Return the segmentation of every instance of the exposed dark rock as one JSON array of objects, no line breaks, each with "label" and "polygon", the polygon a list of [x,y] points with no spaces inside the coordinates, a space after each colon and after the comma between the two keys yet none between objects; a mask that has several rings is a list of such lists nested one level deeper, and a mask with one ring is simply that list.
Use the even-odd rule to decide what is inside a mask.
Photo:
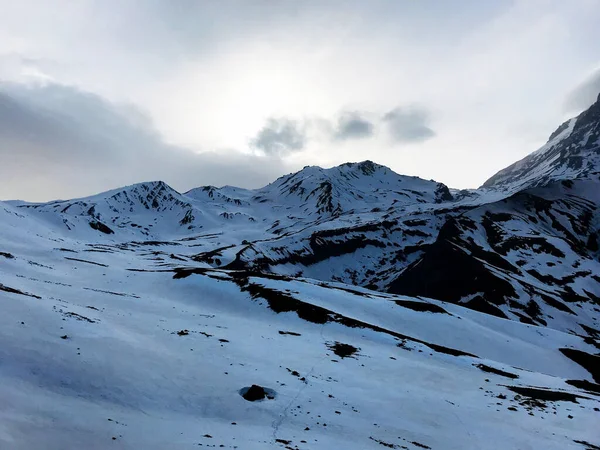
[{"label": "exposed dark rock", "polygon": [[566,380],[565,382],[580,389],[584,390],[598,394],[600,394],[600,385],[595,383],[590,382],[586,380]]},{"label": "exposed dark rock", "polygon": [[108,265],[91,261],[76,258],[66,257],[65,258],[65,259],[73,261],[76,261],[89,264],[95,265],[103,267],[108,267]]},{"label": "exposed dark rock", "polygon": [[513,379],[515,379],[519,378],[519,376],[515,374],[508,372],[483,364],[474,364],[474,366],[485,372],[492,373],[505,377]]},{"label": "exposed dark rock", "polygon": [[438,203],[455,200],[454,199],[447,186],[441,183],[439,183],[437,189],[436,187],[435,196],[435,201]]},{"label": "exposed dark rock", "polygon": [[550,390],[551,389],[544,389],[520,386],[505,386],[510,390],[520,395],[534,399],[544,401],[566,401],[576,403],[578,398],[587,398],[585,397],[567,392]]},{"label": "exposed dark rock", "polygon": [[41,299],[41,297],[30,293],[24,292],[20,290],[6,286],[0,283],[0,291],[1,291],[22,295],[32,297],[37,299]]},{"label": "exposed dark rock", "polygon": [[584,368],[589,372],[596,383],[600,383],[600,356],[590,354],[583,351],[569,348],[560,348],[559,350],[566,356]]},{"label": "exposed dark rock", "polygon": [[329,311],[323,308],[301,301],[286,293],[257,284],[249,283],[243,289],[248,291],[253,298],[263,298],[268,302],[270,309],[278,313],[295,311],[300,318],[314,323],[323,324],[329,321]]},{"label": "exposed dark rock", "polygon": [[422,302],[410,300],[406,300],[395,300],[394,302],[399,306],[420,312],[429,312],[433,313],[450,314],[441,307],[435,304],[426,302],[424,301]]},{"label": "exposed dark rock", "polygon": [[574,440],[573,442],[580,444],[586,447],[586,449],[584,450],[600,450],[600,446],[595,445],[583,440]]},{"label": "exposed dark rock", "polygon": [[564,122],[549,136],[548,142],[552,141],[552,140],[565,130],[567,129],[569,124],[570,120],[568,120]]},{"label": "exposed dark rock", "polygon": [[261,386],[253,384],[252,386],[243,388],[240,390],[240,394],[245,400],[253,402],[262,400],[266,398],[269,399],[275,399],[275,392],[271,389],[265,388]]},{"label": "exposed dark rock", "polygon": [[300,336],[302,335],[299,333],[288,331],[281,331],[281,329],[278,333],[282,335]]},{"label": "exposed dark rock", "polygon": [[[508,318],[502,310],[495,305],[485,300],[483,296],[478,295],[464,304],[463,305],[473,310],[492,315],[498,317],[506,319]],[[531,321],[532,325],[534,323]]]},{"label": "exposed dark rock", "polygon": [[370,435],[369,439],[375,442],[384,447],[395,449],[399,447],[398,446],[394,444],[378,439],[375,438],[371,436]]},{"label": "exposed dark rock", "polygon": [[337,342],[327,344],[328,348],[334,352],[338,356],[342,358],[353,357],[360,349],[348,344]]},{"label": "exposed dark rock", "polygon": [[99,231],[105,234],[114,234],[114,231],[110,228],[101,222],[96,220],[94,221],[90,221],[89,224],[92,229]]},{"label": "exposed dark rock", "polygon": [[481,259],[490,261],[495,266],[505,266],[506,262],[498,264],[499,255],[487,251],[488,255],[478,254],[479,258],[475,258],[453,243],[460,234],[460,229],[455,220],[451,219],[443,226],[435,243],[429,246],[422,258],[418,260],[410,266],[397,278],[390,284],[388,291],[392,293],[433,298],[454,303],[458,303],[463,297],[481,292],[485,293],[485,299],[495,304],[503,304],[506,298],[516,297],[516,292],[509,282],[497,276],[487,268]]},{"label": "exposed dark rock", "polygon": [[90,323],[95,323],[97,322],[85,316],[72,312],[66,312],[62,314],[66,317],[73,318],[80,321],[84,321]]}]

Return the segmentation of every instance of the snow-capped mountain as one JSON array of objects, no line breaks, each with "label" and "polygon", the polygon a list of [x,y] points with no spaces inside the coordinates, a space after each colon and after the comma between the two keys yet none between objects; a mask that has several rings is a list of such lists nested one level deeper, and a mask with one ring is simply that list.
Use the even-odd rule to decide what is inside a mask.
[{"label": "snow-capped mountain", "polygon": [[417,449],[476,448],[506,448],[595,448],[600,372],[600,101],[559,128],[544,147],[495,175],[478,190],[456,191],[438,182],[400,175],[369,160],[326,169],[310,166],[259,189],[202,186],[181,194],[161,181],[142,183],[84,198],[43,203],[0,202],[0,297],[5,309],[0,317],[1,382],[0,448],[238,448],[242,449],[377,448]]},{"label": "snow-capped mountain", "polygon": [[597,179],[600,175],[600,94],[597,100],[588,110],[583,112],[578,116],[563,123],[550,137],[547,143],[539,149],[523,159],[500,171],[484,183],[482,187],[500,189],[513,192],[527,188],[547,185],[553,181],[567,179]]},{"label": "snow-capped mountain", "polygon": [[91,237],[101,233],[108,235],[116,235],[128,238],[135,236],[149,236],[161,231],[169,232],[174,223],[182,226],[191,224],[200,212],[195,210],[182,195],[163,182],[159,181],[138,184],[79,199],[38,204],[21,202],[10,202],[15,206],[28,211],[41,218],[45,218],[57,227],[75,231],[78,235]]},{"label": "snow-capped mountain", "polygon": [[374,209],[418,203],[438,203],[452,200],[452,196],[446,186],[440,183],[423,180],[417,177],[400,176],[388,168],[369,161],[358,163],[348,163],[329,169],[323,169],[319,167],[307,167],[296,173],[282,177],[259,191],[255,199],[259,201],[284,202],[290,207],[294,206],[308,216],[329,214],[335,216],[354,211],[365,211],[371,204]]},{"label": "snow-capped mountain", "polygon": [[[155,238],[187,234],[192,230],[219,229],[233,220],[236,228],[264,229],[265,223],[279,234],[286,227],[334,218],[344,214],[353,214],[419,204],[436,204],[453,200],[449,190],[444,184],[418,178],[398,175],[386,167],[366,161],[361,163],[350,163],[329,169],[310,167],[281,178],[261,189],[249,190],[226,186],[222,188],[207,186],[195,188],[182,195],[161,181],[142,183],[75,200],[41,203],[9,202],[17,207],[30,210],[70,230],[77,227],[85,229],[90,227],[115,239],[128,239],[137,234]],[[254,225],[258,220],[262,221],[260,225]]]},{"label": "snow-capped mountain", "polygon": [[466,305],[471,308],[501,317],[514,319],[597,337],[600,300],[600,215],[600,191],[598,182],[586,180],[566,180],[538,188],[527,189],[501,201],[476,207],[445,222],[435,241],[425,249],[421,257],[405,270],[389,286],[389,291],[434,298]]},{"label": "snow-capped mountain", "polygon": [[81,199],[37,204],[11,202],[19,211],[27,211],[57,231],[68,231],[76,239],[124,246],[145,241],[194,243],[186,257],[195,262],[217,268],[241,269],[347,283],[376,290],[443,299],[503,317],[541,324],[592,336],[599,327],[593,311],[600,297],[598,245],[598,134],[600,127],[599,102],[592,107],[557,130],[545,147],[491,178],[480,191],[451,191],[442,183],[399,175],[388,168],[368,161],[329,168],[307,167],[257,190],[208,186],[196,188],[181,194],[162,182],[142,183]]}]

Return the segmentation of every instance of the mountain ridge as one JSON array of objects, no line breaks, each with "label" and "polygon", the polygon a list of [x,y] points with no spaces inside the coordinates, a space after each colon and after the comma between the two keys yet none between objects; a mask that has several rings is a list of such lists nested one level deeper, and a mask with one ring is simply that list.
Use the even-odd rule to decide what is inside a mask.
[{"label": "mountain ridge", "polygon": [[547,143],[539,149],[524,158],[501,170],[485,182],[481,187],[488,188],[502,189],[511,192],[532,187],[541,186],[550,182],[562,179],[587,178],[600,176],[600,93],[597,100],[587,109],[574,118],[568,120],[559,126],[551,135]]},{"label": "mountain ridge", "polygon": [[[600,173],[600,102],[596,102],[586,111],[562,124],[550,137],[546,145],[492,177],[479,190],[453,191],[442,183],[399,174],[370,160],[345,164],[326,169],[313,165],[283,176],[259,189],[203,186],[181,193],[161,181],[141,183],[78,199],[41,203],[7,202],[15,208],[31,213],[39,221],[47,221],[57,233],[67,232],[87,241],[126,246],[131,242],[147,241],[168,243],[193,242],[193,252],[186,257],[204,267],[250,270],[284,276],[298,276],[357,285],[380,291],[444,299],[501,317],[528,323],[546,324],[588,335],[600,326],[592,313],[600,298],[600,282],[590,275],[600,271],[600,258],[596,248],[600,239],[600,200],[595,193]],[[572,303],[586,313],[579,323],[575,320]],[[426,284],[422,280],[433,277],[438,282]],[[456,273],[459,267],[470,268]]]},{"label": "mountain ridge", "polygon": [[[517,448],[574,449],[595,446],[600,381],[600,179],[594,175],[596,148],[587,146],[600,118],[590,113],[577,125],[573,119],[551,136],[548,145],[483,188],[461,192],[431,180],[403,176],[368,160],[325,169],[310,167],[282,177],[258,190],[205,186],[180,193],[161,181],[140,183],[88,197],[44,203],[0,202],[0,348],[3,354],[0,393],[4,403],[0,448],[137,448],[152,449],[214,447],[235,449],[392,448],[408,450],[458,448]],[[582,159],[578,169],[569,162],[572,154]]]}]

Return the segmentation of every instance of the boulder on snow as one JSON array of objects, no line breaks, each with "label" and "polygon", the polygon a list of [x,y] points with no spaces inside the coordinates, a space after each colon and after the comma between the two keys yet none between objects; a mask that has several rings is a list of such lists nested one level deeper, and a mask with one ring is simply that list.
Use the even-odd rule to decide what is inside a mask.
[{"label": "boulder on snow", "polygon": [[275,392],[274,390],[257,385],[253,384],[253,385],[249,387],[245,387],[240,390],[240,394],[245,400],[253,402],[263,400],[266,398],[271,400],[275,398]]}]

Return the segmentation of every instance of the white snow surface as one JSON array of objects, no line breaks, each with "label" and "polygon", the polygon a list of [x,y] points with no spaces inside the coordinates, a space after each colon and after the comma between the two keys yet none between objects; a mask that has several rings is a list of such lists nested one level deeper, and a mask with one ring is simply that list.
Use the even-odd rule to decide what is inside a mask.
[{"label": "white snow surface", "polygon": [[[347,284],[220,269],[213,263],[191,258],[199,251],[220,248],[263,235],[274,219],[293,233],[324,219],[348,223],[358,220],[358,214],[334,215],[357,206],[357,191],[334,192],[331,211],[318,209],[329,204],[289,191],[289,205],[274,204],[290,181],[284,178],[259,193],[232,188],[197,190],[181,195],[160,182],[133,186],[86,199],[45,204],[0,203],[0,370],[0,449],[193,449],[200,448],[397,449],[585,448],[576,441],[598,444],[598,395],[567,384],[566,380],[595,381],[587,370],[561,353],[560,348],[576,349],[591,354],[598,352],[590,342],[564,331],[502,319],[435,300],[383,294]],[[404,211],[436,210],[445,204],[435,202],[437,183],[406,178],[401,183],[419,184],[419,194],[387,188],[380,196]],[[578,395],[572,400],[546,400],[535,403],[506,386],[522,386]],[[275,390],[275,399],[250,402],[241,397],[238,390],[255,384]],[[358,352],[342,359],[331,348],[335,342],[354,346]],[[90,221],[100,221],[115,232],[108,235],[89,226]],[[481,371],[478,364],[501,370],[518,378]],[[363,207],[362,224],[381,216]],[[250,205],[258,204],[273,214],[259,216]],[[385,187],[388,173],[375,181]],[[194,218],[181,225],[190,210]],[[308,215],[295,217],[298,207]],[[281,214],[289,206],[289,217]]]},{"label": "white snow surface", "polygon": [[[0,449],[189,449],[203,448],[256,449],[566,449],[599,448],[598,343],[600,287],[600,100],[587,111],[561,126],[542,149],[498,173],[479,190],[451,190],[441,183],[401,175],[369,161],[330,168],[307,167],[257,190],[205,186],[181,194],[161,181],[142,183],[84,198],[43,203],[0,201]],[[250,403],[239,393],[256,383],[274,396]],[[420,295],[432,286],[438,300],[380,293],[392,287]],[[455,277],[465,274],[464,286],[456,286]]]}]

